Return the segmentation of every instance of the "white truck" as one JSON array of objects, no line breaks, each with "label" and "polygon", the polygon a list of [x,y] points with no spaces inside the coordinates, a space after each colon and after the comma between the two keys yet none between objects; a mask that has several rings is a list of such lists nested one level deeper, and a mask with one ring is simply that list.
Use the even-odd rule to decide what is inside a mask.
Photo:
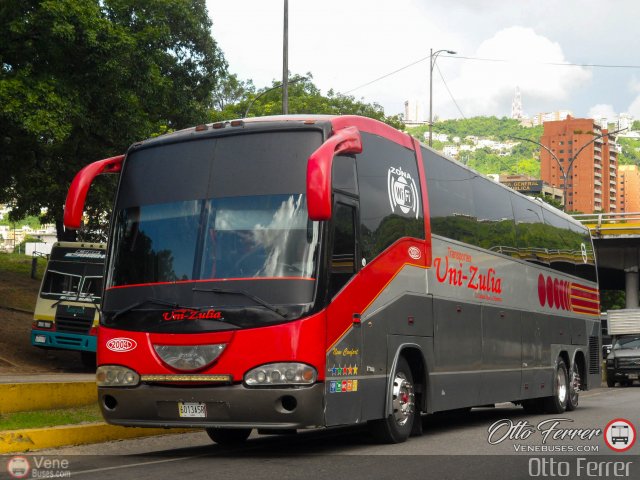
[{"label": "white truck", "polygon": [[612,336],[612,348],[606,359],[607,387],[614,387],[616,382],[621,386],[630,386],[634,380],[640,379],[640,310],[635,309],[631,310],[614,310],[607,312],[608,333]]}]

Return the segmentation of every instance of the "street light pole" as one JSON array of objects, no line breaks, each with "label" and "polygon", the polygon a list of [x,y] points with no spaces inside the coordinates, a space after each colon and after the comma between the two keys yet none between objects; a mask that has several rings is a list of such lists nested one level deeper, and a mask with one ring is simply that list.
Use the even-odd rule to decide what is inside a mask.
[{"label": "street light pole", "polygon": [[568,202],[567,195],[567,182],[574,162],[582,151],[588,146],[601,138],[610,136],[619,133],[627,128],[622,128],[615,131],[597,135],[588,142],[581,146],[578,150],[569,160],[566,171],[556,155],[552,152],[550,148],[541,143],[527,138],[515,137],[510,137],[517,140],[528,141],[537,145],[546,150],[557,163],[563,178],[563,201],[564,211],[566,211]]},{"label": "street light pole", "polygon": [[[254,103],[265,94],[277,89],[285,87],[283,83],[282,83],[265,90],[252,99],[253,100],[249,104],[242,118],[246,118]],[[301,81],[308,80],[308,77],[305,76],[301,77],[295,78],[287,82],[288,85],[296,83]],[[283,102],[284,104],[284,99]]]},{"label": "street light pole", "polygon": [[445,52],[452,55],[457,53],[454,51],[443,49],[433,52],[433,49],[430,49],[430,60],[429,83],[429,146],[432,146],[432,136],[433,114],[433,72],[435,64],[437,57],[440,53]]},{"label": "street light pole", "polygon": [[284,0],[284,20],[283,43],[283,61],[282,84],[283,91],[282,104],[282,111],[284,115],[288,114],[288,0]]}]

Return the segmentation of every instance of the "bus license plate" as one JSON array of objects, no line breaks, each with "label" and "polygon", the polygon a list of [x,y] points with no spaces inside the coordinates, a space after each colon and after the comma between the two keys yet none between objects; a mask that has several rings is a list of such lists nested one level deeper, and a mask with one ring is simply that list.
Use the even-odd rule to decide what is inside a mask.
[{"label": "bus license plate", "polygon": [[179,413],[179,417],[184,418],[206,418],[206,403],[184,402],[178,402]]},{"label": "bus license plate", "polygon": [[639,376],[638,374],[629,374],[628,377],[631,380],[637,380]]}]

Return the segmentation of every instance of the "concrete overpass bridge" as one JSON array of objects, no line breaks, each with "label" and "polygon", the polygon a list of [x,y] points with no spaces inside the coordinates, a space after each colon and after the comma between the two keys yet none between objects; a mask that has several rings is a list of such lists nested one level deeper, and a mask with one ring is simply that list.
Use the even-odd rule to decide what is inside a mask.
[{"label": "concrete overpass bridge", "polygon": [[573,216],[590,229],[594,244],[598,268],[600,290],[624,290],[626,294],[626,309],[639,309],[640,273],[640,212],[636,213],[610,213],[575,215]]}]

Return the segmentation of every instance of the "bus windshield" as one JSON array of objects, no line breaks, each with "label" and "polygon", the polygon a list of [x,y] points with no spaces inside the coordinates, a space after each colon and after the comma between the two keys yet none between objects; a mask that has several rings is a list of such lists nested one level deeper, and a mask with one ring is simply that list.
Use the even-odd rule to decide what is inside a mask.
[{"label": "bus windshield", "polygon": [[51,260],[48,263],[47,269],[40,293],[40,296],[44,298],[69,300],[92,303],[100,300],[102,287],[102,275],[103,265],[97,264]]},{"label": "bus windshield", "polygon": [[249,279],[287,277],[313,279],[315,274],[314,255],[317,245],[317,225],[307,219],[305,197],[301,194],[281,194],[184,201],[126,208],[118,212],[116,224],[118,242],[112,282],[113,286],[197,280]]},{"label": "bus windshield", "polygon": [[[274,316],[272,321],[297,318],[313,304],[318,265],[320,229],[318,222],[309,221],[306,197],[306,159],[323,141],[319,129],[262,133],[258,132],[169,143],[158,143],[129,153],[123,168],[113,221],[112,241],[104,309],[108,321],[117,321],[122,328],[130,328],[145,315],[140,310],[163,312],[171,319],[175,315],[157,303],[138,308],[130,307],[151,298],[166,298],[181,308],[214,308],[243,309],[243,319]],[[265,306],[285,306],[286,314],[281,316],[277,307],[269,313]],[[154,330],[147,318],[139,328]],[[246,308],[258,309],[261,313],[248,315]],[[225,311],[225,320],[234,316]]]}]

